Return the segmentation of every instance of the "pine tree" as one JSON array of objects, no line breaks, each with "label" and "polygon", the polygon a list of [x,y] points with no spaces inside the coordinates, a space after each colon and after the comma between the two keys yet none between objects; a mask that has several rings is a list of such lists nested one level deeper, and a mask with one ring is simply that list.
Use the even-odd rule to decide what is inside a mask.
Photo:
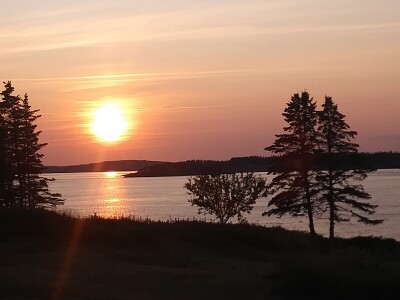
[{"label": "pine tree", "polygon": [[5,90],[2,92],[3,100],[0,104],[0,112],[2,116],[2,126],[4,134],[3,145],[5,156],[5,163],[7,167],[7,177],[3,180],[4,184],[1,186],[4,197],[3,206],[10,207],[18,207],[27,209],[41,207],[53,207],[64,202],[60,194],[50,192],[48,186],[49,179],[41,176],[44,168],[42,161],[43,154],[38,152],[47,144],[39,144],[39,136],[41,132],[36,130],[37,126],[34,122],[41,116],[37,114],[39,110],[32,110],[29,104],[29,100],[26,94],[23,100],[21,97],[12,95],[14,91],[10,81],[5,84]]},{"label": "pine tree", "polygon": [[318,206],[315,200],[316,189],[315,188],[314,156],[317,143],[317,132],[316,127],[318,119],[316,109],[316,104],[310,96],[309,93],[304,91],[300,94],[294,94],[288,103],[283,115],[288,125],[283,128],[286,133],[277,135],[274,144],[264,149],[270,151],[277,156],[273,163],[272,169],[270,173],[276,175],[268,186],[269,194],[273,196],[268,205],[274,207],[262,214],[264,215],[276,215],[280,217],[286,214],[294,216],[308,216],[310,234],[316,235],[314,224],[314,212]]},{"label": "pine tree", "polygon": [[345,121],[345,115],[339,112],[338,107],[333,101],[331,97],[326,96],[322,111],[319,112],[319,122],[318,129],[321,137],[320,146],[324,170],[319,172],[317,178],[323,198],[328,203],[329,219],[330,223],[329,232],[330,239],[334,239],[334,229],[335,223],[340,222],[349,221],[351,217],[356,217],[359,222],[370,224],[377,224],[382,222],[382,220],[373,220],[364,214],[370,215],[374,213],[376,206],[365,201],[372,197],[366,192],[361,184],[355,182],[364,180],[367,176],[368,170],[359,164],[355,163],[349,164],[349,155],[354,154],[358,152],[358,144],[352,142],[357,133],[351,130],[349,126]]}]

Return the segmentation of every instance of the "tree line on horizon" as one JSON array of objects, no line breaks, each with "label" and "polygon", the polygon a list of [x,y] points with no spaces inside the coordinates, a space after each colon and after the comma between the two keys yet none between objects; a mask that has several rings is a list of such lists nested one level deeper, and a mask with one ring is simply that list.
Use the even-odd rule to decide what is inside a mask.
[{"label": "tree line on horizon", "polygon": [[[307,91],[293,95],[285,108],[283,115],[286,123],[283,134],[277,134],[274,143],[264,149],[274,154],[268,173],[275,175],[269,185],[259,176],[249,173],[240,177],[236,174],[222,174],[200,175],[189,179],[185,186],[190,196],[189,202],[199,207],[199,213],[203,212],[216,215],[221,223],[227,222],[226,216],[238,216],[240,222],[244,218],[242,213],[251,211],[257,199],[264,196],[271,196],[268,205],[269,209],[263,215],[281,217],[286,214],[296,217],[307,217],[311,235],[316,235],[315,224],[315,219],[328,214],[329,224],[329,236],[332,240],[335,235],[334,230],[337,223],[349,221],[354,218],[359,222],[367,224],[378,224],[384,221],[371,218],[377,206],[370,203],[371,196],[364,189],[361,183],[373,169],[358,154],[359,145],[353,142],[357,133],[351,130],[344,117],[331,97],[326,96],[321,110],[317,110],[317,104]],[[238,193],[241,188],[243,192]]]},{"label": "tree line on horizon", "polygon": [[[183,176],[204,175],[216,173],[228,173],[257,172],[268,172],[271,168],[272,162],[277,156],[248,156],[246,157],[233,157],[228,160],[211,160],[197,159],[175,162],[157,162],[145,161],[150,163],[149,165],[139,169],[136,173],[128,173],[123,177],[148,177],[171,176]],[[365,169],[373,170],[382,169],[389,169],[400,168],[400,152],[388,151],[390,152],[360,152],[349,154],[344,158],[342,155],[343,163],[349,168],[355,165],[363,165]],[[75,166],[55,167],[47,167],[46,172],[52,173],[63,172],[71,172],[71,168],[77,168],[75,172],[79,172],[80,164]],[[316,154],[316,161],[313,167],[317,170],[327,170],[326,159],[323,155]],[[80,169],[83,171],[93,171],[95,168],[89,169]],[[115,171],[115,168],[110,168],[102,171]],[[340,156],[341,154],[332,153],[336,155]],[[125,161],[116,161],[122,163]],[[127,168],[123,171],[129,171]]]},{"label": "tree line on horizon", "polygon": [[12,207],[25,209],[44,208],[54,207],[64,202],[59,193],[51,193],[48,186],[49,179],[41,175],[44,169],[42,161],[43,154],[39,151],[48,144],[39,142],[39,136],[42,132],[37,130],[36,120],[42,116],[38,114],[39,110],[31,109],[27,93],[22,97],[18,95],[14,95],[14,88],[10,82],[4,82],[4,89],[1,93],[0,106],[0,207]]}]

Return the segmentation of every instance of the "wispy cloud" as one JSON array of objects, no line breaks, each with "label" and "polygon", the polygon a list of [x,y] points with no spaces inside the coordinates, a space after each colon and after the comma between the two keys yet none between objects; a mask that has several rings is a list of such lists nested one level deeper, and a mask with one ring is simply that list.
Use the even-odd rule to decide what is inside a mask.
[{"label": "wispy cloud", "polygon": [[[0,38],[7,41],[0,50],[0,55],[6,55],[18,53],[52,51],[75,48],[91,47],[122,44],[126,45],[130,43],[134,45],[143,42],[216,39],[236,38],[307,33],[350,31],[398,30],[400,26],[399,22],[378,22],[372,23],[368,21],[342,24],[338,23],[316,24],[305,22],[300,18],[301,14],[295,15],[284,10],[288,2],[270,1],[235,2],[229,5],[224,0],[220,4],[195,5],[169,11],[148,13],[136,13],[133,8],[131,14],[124,14],[120,16],[101,14],[97,15],[90,12],[86,6],[81,9],[86,13],[82,14],[75,8],[68,7],[64,9],[55,10],[54,15],[49,11],[42,12],[37,18],[2,26],[0,30]],[[291,18],[292,22],[281,21]]]},{"label": "wispy cloud", "polygon": [[[151,30],[148,25],[140,24],[124,26],[124,21],[120,20],[116,20],[109,26],[103,24],[108,22],[103,22],[97,25],[88,26],[78,31],[62,29],[57,33],[57,29],[47,30],[36,29],[37,31],[32,30],[27,34],[23,34],[10,36],[0,32],[0,38],[5,39],[12,39],[0,51],[0,55],[5,55],[30,52],[56,51],[65,49],[116,45],[125,46],[133,46],[139,43],[148,42],[163,42],[163,41],[232,39],[249,37],[274,36],[278,36],[305,33],[356,32],[389,31],[400,31],[400,23],[359,24],[349,25],[302,26],[290,27],[292,26],[272,26],[266,27],[239,25],[235,25],[208,27],[198,28],[161,30],[155,29]],[[143,32],[139,32],[137,28],[148,28]],[[131,24],[135,23],[133,19]]]},{"label": "wispy cloud", "polygon": [[259,73],[276,72],[280,70],[262,70],[242,69],[232,70],[218,70],[204,71],[182,72],[170,72],[148,73],[133,73],[117,74],[95,75],[74,76],[70,77],[54,77],[32,78],[15,78],[15,80],[22,81],[90,81],[126,81],[126,80],[130,81],[152,79],[162,80],[163,79],[178,78],[218,76],[230,74]]}]

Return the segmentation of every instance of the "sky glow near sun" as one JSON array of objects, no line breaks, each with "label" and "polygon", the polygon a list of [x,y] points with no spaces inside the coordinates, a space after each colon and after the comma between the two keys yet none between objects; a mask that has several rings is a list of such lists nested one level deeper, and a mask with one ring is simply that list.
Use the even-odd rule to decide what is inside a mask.
[{"label": "sky glow near sun", "polygon": [[[4,42],[0,48],[0,81],[11,80],[18,94],[28,93],[33,109],[40,109],[42,116],[38,121],[38,129],[42,131],[41,142],[49,144],[43,150],[45,165],[79,164],[105,160],[140,159],[174,161],[193,159],[229,159],[235,156],[270,155],[263,149],[272,143],[276,134],[280,134],[284,125],[282,113],[291,94],[307,89],[320,106],[325,95],[332,96],[351,128],[359,133],[357,139],[361,151],[400,151],[400,83],[400,0],[339,0],[331,1],[309,0],[190,0],[150,1],[128,0],[79,0],[41,1],[19,0],[2,2],[0,13],[0,36]],[[94,111],[107,103],[121,104],[127,127],[124,132],[123,122],[111,122],[106,112],[100,119],[94,136]],[[110,130],[117,123],[119,127]]]}]

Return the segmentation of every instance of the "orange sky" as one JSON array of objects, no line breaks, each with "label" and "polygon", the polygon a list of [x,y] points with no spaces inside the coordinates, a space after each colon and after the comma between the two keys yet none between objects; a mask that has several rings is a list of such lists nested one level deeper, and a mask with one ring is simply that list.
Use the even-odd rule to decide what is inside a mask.
[{"label": "orange sky", "polygon": [[[175,161],[190,159],[227,159],[233,156],[267,155],[263,148],[273,142],[274,134],[280,133],[284,124],[281,114],[291,94],[307,89],[320,104],[325,94],[332,96],[354,130],[358,131],[361,151],[400,150],[400,4],[398,0],[388,1],[346,0],[324,1],[319,0],[195,1],[162,0],[138,1],[124,0],[70,1],[16,1],[5,2],[0,12],[0,80],[13,80],[17,93],[28,93],[34,108],[40,108],[43,116],[39,122],[42,141],[50,143],[43,152],[45,164],[63,165],[122,159],[146,159]],[[93,138],[88,127],[95,108],[106,102],[117,102],[125,108],[130,128],[123,142],[107,144]]]}]

